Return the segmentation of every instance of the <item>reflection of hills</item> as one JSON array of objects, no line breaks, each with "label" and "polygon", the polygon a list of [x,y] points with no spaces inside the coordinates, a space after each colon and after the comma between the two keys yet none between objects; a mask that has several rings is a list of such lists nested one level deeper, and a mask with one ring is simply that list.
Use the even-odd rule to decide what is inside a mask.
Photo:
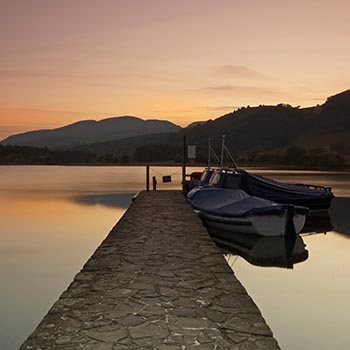
[{"label": "reflection of hills", "polygon": [[93,205],[101,205],[109,207],[126,208],[130,205],[132,197],[133,197],[134,193],[123,193],[121,194],[95,194],[83,195],[79,195],[72,197],[73,201],[77,202],[80,204],[92,206]]},{"label": "reflection of hills", "polygon": [[329,210],[329,213],[331,217],[332,223],[334,227],[333,231],[350,237],[350,198],[344,197],[338,197],[333,199],[331,207]]}]

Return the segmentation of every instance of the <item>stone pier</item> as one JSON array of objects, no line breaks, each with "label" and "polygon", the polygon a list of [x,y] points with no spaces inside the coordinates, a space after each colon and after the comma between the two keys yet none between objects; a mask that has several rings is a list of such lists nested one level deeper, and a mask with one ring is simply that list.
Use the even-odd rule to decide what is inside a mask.
[{"label": "stone pier", "polygon": [[34,332],[21,346],[21,350],[71,349],[100,350],[134,349],[171,350],[267,349],[271,350],[280,349],[260,312],[234,274],[183,196],[179,191],[142,192],[74,279],[72,283],[52,307]]}]

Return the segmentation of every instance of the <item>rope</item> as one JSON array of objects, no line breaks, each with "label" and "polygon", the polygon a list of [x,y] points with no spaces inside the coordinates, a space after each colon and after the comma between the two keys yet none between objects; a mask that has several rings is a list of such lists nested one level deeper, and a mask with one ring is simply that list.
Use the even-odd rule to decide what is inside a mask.
[{"label": "rope", "polygon": [[[239,257],[238,255],[226,254],[225,253],[225,257],[229,266],[231,266],[235,264]],[[232,260],[234,261],[231,261]]]},{"label": "rope", "polygon": [[182,169],[175,172],[170,174],[170,176],[173,175],[175,175],[181,172],[182,170]]},{"label": "rope", "polygon": [[161,176],[170,175],[170,176],[175,175],[181,172],[182,171],[181,169],[175,172],[170,174],[166,173],[166,174],[158,172],[158,171],[153,168],[150,168],[150,170],[151,170],[155,173]]},{"label": "rope", "polygon": [[159,175],[163,175],[163,174],[157,171],[153,168],[150,168],[150,170],[151,170],[157,174]]}]

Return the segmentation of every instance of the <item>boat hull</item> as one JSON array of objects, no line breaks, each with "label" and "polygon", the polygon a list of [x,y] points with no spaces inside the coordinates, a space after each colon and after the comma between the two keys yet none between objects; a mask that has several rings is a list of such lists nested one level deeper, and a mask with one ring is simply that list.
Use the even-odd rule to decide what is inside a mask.
[{"label": "boat hull", "polygon": [[199,212],[199,216],[202,220],[204,224],[208,229],[209,232],[211,229],[235,233],[242,233],[254,235],[258,235],[267,237],[276,236],[283,236],[289,234],[299,233],[304,226],[306,215],[295,213],[292,218],[294,228],[291,231],[288,225],[288,211],[286,210],[278,215],[251,215],[243,217],[226,217],[204,212]]},{"label": "boat hull", "polygon": [[287,204],[291,204],[300,206],[304,206],[308,208],[313,211],[320,210],[322,210],[327,211],[329,208],[331,204],[334,197],[334,196],[326,194],[325,195],[325,196],[321,198],[310,198],[306,196],[302,198],[292,198],[284,199],[280,197],[276,196],[270,196],[272,197],[265,196],[264,198],[281,203]]}]

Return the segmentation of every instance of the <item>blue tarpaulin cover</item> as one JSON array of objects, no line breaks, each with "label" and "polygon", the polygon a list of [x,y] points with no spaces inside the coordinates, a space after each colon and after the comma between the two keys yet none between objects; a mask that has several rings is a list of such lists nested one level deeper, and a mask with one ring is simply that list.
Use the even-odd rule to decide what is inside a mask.
[{"label": "blue tarpaulin cover", "polygon": [[249,195],[270,200],[274,202],[291,204],[305,206],[311,209],[328,209],[334,196],[330,188],[320,186],[304,185],[296,185],[283,183],[257,175],[249,173],[247,171],[240,169],[231,170],[215,169],[208,185],[210,187],[232,189],[239,189],[244,191]]},{"label": "blue tarpaulin cover", "polygon": [[298,198],[306,196],[316,198],[327,196],[331,196],[331,193],[324,190],[317,189],[294,185],[281,183],[264,177],[246,173],[245,178],[247,188],[256,196],[260,196],[266,198],[273,198],[278,197],[287,200],[291,198]]},{"label": "blue tarpaulin cover", "polygon": [[236,217],[240,217],[255,214],[277,214],[285,210],[286,205],[280,204],[264,199],[248,195],[245,191],[237,189],[209,188],[200,188],[198,187],[189,192],[188,199],[191,204],[195,209],[223,216]]}]

